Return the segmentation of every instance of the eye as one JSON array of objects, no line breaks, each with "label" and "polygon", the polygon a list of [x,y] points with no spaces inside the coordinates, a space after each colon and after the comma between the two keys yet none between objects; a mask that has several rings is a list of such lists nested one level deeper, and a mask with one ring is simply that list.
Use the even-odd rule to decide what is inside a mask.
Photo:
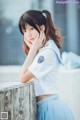
[{"label": "eye", "polygon": [[24,31],[26,30],[22,29],[22,33],[26,32]]},{"label": "eye", "polygon": [[33,30],[35,28],[31,27],[30,30]]}]

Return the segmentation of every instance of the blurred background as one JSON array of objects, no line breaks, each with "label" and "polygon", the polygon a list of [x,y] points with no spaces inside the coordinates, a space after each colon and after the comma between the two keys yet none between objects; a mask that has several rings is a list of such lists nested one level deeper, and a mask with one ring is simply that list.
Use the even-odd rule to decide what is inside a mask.
[{"label": "blurred background", "polygon": [[0,65],[21,65],[23,62],[25,58],[25,56],[22,50],[22,37],[20,32],[19,31],[18,26],[18,22],[21,15],[26,11],[30,9],[34,9],[41,10],[46,9],[50,11],[51,12],[54,24],[58,27],[61,28],[61,32],[64,37],[64,39],[62,43],[62,48],[61,52],[65,51],[68,52],[70,51],[76,53],[74,54],[80,55],[80,4],[74,3],[76,4],[67,3],[65,4],[59,3],[59,0],[16,0],[13,1],[9,0],[0,0]]}]

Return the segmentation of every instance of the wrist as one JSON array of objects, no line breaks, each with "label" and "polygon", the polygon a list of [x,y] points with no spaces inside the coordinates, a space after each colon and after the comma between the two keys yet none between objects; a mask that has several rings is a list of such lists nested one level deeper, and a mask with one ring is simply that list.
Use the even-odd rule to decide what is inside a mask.
[{"label": "wrist", "polygon": [[33,46],[35,47],[32,46],[29,51],[28,57],[29,56],[35,56],[36,55],[38,51],[37,47]]},{"label": "wrist", "polygon": [[39,49],[37,45],[33,44],[30,49],[31,50],[36,51],[36,53]]}]

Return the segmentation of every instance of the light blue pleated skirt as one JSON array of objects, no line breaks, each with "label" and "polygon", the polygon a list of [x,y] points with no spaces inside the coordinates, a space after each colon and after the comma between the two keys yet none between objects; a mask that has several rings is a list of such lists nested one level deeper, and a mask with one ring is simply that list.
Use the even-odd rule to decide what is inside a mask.
[{"label": "light blue pleated skirt", "polygon": [[59,95],[53,95],[55,96],[50,96],[41,100],[37,102],[37,120],[74,120],[74,116],[72,112],[66,103],[61,99]]}]

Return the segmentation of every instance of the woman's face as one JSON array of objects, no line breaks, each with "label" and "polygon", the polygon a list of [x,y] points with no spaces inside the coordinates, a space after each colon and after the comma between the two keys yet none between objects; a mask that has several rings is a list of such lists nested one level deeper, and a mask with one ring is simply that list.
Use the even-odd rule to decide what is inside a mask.
[{"label": "woman's face", "polygon": [[24,35],[25,43],[26,41],[29,42],[31,44],[33,44],[34,41],[39,35],[38,31],[33,27],[31,25],[27,24],[26,27],[26,31],[24,31]]}]

